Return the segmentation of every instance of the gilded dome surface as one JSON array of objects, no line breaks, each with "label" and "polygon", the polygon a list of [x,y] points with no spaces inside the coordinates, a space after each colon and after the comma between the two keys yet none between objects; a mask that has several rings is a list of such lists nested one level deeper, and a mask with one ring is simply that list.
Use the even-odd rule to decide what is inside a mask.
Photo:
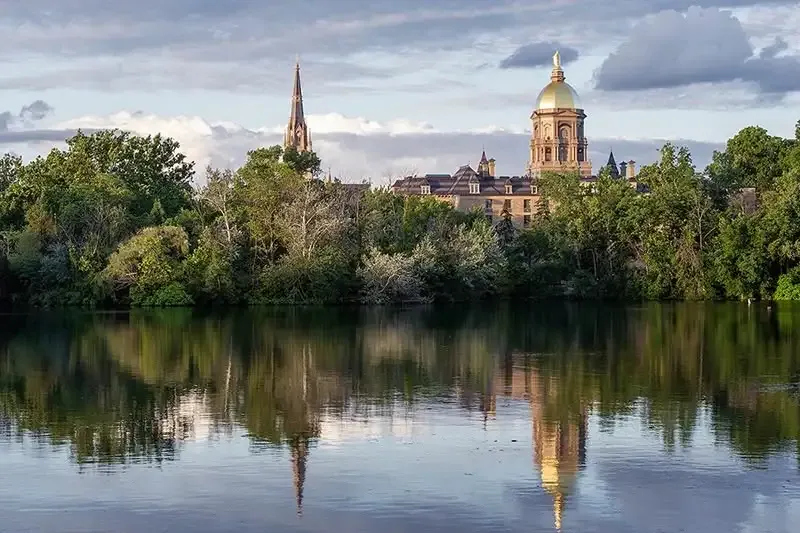
[{"label": "gilded dome surface", "polygon": [[536,105],[536,110],[544,110],[561,108],[568,109],[581,109],[580,102],[576,91],[567,83],[563,81],[552,81],[538,94]]}]

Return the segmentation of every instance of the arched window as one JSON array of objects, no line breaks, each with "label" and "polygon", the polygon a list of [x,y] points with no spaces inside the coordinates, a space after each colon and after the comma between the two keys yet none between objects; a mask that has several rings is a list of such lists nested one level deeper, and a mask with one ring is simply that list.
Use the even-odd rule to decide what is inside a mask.
[{"label": "arched window", "polygon": [[545,150],[545,161],[547,162],[552,161],[552,151],[551,147],[546,147]]},{"label": "arched window", "polygon": [[560,143],[558,149],[558,160],[562,162],[567,161],[567,145],[564,143]]}]

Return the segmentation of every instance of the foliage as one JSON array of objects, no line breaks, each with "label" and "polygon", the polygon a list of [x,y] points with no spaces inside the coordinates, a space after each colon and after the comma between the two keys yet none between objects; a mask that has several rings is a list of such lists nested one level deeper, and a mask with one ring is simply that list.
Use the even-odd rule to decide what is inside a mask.
[{"label": "foliage", "polygon": [[437,196],[402,197],[383,187],[363,191],[335,181],[317,179],[321,166],[318,156],[274,146],[251,150],[240,169],[208,169],[200,180],[173,140],[159,136],[142,137],[114,130],[73,136],[65,148],[27,162],[9,153],[0,159],[0,300],[37,306],[149,306],[359,302],[374,304],[470,300],[491,297],[605,299],[794,299],[800,256],[800,120],[796,139],[782,139],[754,126],[734,136],[703,172],[697,170],[687,149],[666,143],[657,162],[641,167],[636,185],[603,172],[590,183],[573,174],[548,174],[538,178],[542,196],[530,226],[522,229],[505,217],[492,227],[480,210],[464,213]]}]

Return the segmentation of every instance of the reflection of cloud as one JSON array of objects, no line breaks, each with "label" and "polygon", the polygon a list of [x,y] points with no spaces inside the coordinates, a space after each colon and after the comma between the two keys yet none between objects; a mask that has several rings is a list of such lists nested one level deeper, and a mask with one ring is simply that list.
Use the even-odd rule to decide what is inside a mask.
[{"label": "reflection of cloud", "polygon": [[[425,427],[416,428],[412,418],[407,418],[401,415],[388,417],[373,413],[368,416],[363,415],[357,416],[353,413],[343,415],[323,415],[320,422],[320,428],[321,440],[326,444],[341,445],[353,440],[367,440],[389,438],[396,438],[407,439],[418,436],[419,431],[414,431]],[[400,404],[393,408],[394,413],[402,413],[403,409]]]},{"label": "reflection of cloud", "polygon": [[176,412],[169,413],[161,420],[162,432],[166,435],[171,435],[175,438],[182,441],[200,441],[210,439],[214,433],[213,422],[214,416],[210,408],[208,394],[195,391],[191,391],[177,399]]}]

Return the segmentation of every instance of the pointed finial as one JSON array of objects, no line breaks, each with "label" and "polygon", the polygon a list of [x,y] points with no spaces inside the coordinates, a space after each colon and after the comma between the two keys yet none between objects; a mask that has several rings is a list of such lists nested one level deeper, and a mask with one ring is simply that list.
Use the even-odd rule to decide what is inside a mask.
[{"label": "pointed finial", "polygon": [[559,51],[556,51],[553,57],[553,64],[554,68],[559,69],[561,68],[560,55]]}]

